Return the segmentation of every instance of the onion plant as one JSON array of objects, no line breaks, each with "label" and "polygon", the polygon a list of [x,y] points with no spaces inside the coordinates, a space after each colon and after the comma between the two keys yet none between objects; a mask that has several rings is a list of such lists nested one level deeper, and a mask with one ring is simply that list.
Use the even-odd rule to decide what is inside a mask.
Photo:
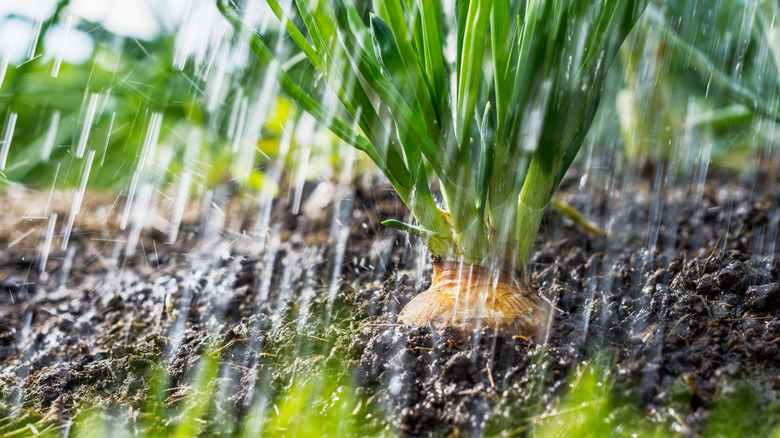
[{"label": "onion plant", "polygon": [[[223,0],[216,0],[219,9],[290,98],[347,143],[366,153],[381,170],[414,216],[416,225],[388,219],[383,224],[418,235],[430,250],[435,264],[433,284],[401,310],[400,320],[411,325],[454,325],[469,328],[482,324],[504,327],[521,334],[535,335],[550,317],[552,307],[525,280],[525,269],[545,209],[579,149],[596,113],[608,68],[648,1],[644,0],[374,0],[370,14],[346,0],[294,0],[295,9],[285,10],[278,0],[265,0],[303,54],[284,63],[243,19],[239,10]],[[309,63],[318,81],[339,103],[338,109],[319,102],[286,71],[299,62]],[[442,198],[438,203],[433,184],[437,182]]]}]

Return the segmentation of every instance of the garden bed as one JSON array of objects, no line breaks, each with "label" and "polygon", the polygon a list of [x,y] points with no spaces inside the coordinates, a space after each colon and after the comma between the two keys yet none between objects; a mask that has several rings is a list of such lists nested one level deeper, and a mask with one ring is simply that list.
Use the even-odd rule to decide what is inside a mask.
[{"label": "garden bed", "polygon": [[[67,251],[52,251],[43,278],[38,271],[41,221],[25,239],[14,241],[28,229],[24,221],[3,225],[0,236],[0,398],[0,433],[11,432],[35,420],[61,427],[87,406],[139,433],[167,427],[152,420],[197,415],[196,431],[233,433],[258,412],[262,429],[286,430],[285,407],[294,404],[296,389],[318,381],[306,398],[327,424],[335,405],[350,411],[338,420],[367,434],[522,433],[578,414],[608,412],[596,423],[609,428],[654,428],[690,435],[725,427],[761,435],[774,429],[780,382],[780,264],[771,256],[778,242],[778,200],[763,182],[716,173],[707,184],[654,193],[651,184],[631,183],[629,189],[601,197],[579,190],[577,170],[566,179],[559,195],[611,231],[610,237],[592,235],[548,210],[530,267],[531,282],[559,308],[544,340],[525,339],[486,328],[473,333],[399,326],[394,318],[406,302],[426,286],[431,264],[417,243],[378,224],[382,219],[403,217],[403,206],[391,190],[364,183],[346,191],[323,183],[306,187],[301,214],[293,215],[284,196],[274,203],[268,228],[257,228],[249,207],[226,196],[195,207],[175,244],[166,244],[165,224],[147,227],[133,256],[122,257],[126,236],[110,225],[85,222],[75,229]],[[211,386],[194,383],[203,357],[218,359]],[[590,375],[604,385],[583,404],[575,403]],[[208,407],[199,412],[187,400],[202,391],[217,395]],[[746,413],[725,424],[715,413],[736,403]],[[95,200],[110,218],[113,199]],[[19,203],[5,193],[6,212]],[[758,417],[772,420],[750,429]]]}]

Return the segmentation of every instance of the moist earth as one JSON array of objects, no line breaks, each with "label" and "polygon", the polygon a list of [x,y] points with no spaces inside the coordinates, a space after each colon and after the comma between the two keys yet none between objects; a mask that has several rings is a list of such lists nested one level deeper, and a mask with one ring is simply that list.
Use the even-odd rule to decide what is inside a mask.
[{"label": "moist earth", "polygon": [[[218,213],[204,202],[197,217],[180,227],[179,240],[169,245],[159,227],[148,227],[142,234],[137,250],[125,258],[122,251],[126,236],[90,224],[75,228],[66,251],[53,250],[43,275],[40,271],[39,245],[16,244],[12,229],[0,231],[0,418],[20,405],[53,421],[64,421],[81,402],[141,407],[151,385],[161,384],[171,390],[164,403],[176,406],[200,359],[218,353],[224,370],[220,383],[227,387],[225,416],[240,421],[256,395],[259,380],[265,392],[281,394],[293,378],[307,371],[338,368],[365,400],[365,412],[384,412],[402,436],[498,433],[553,404],[563,392],[568,376],[585,360],[606,356],[614,377],[613,393],[645,409],[646,416],[688,436],[702,432],[724,392],[734,391],[725,382],[748,382],[760,410],[754,414],[764,416],[776,409],[780,389],[780,265],[773,255],[778,242],[778,195],[757,178],[740,180],[729,174],[714,174],[703,187],[675,188],[658,194],[649,184],[635,183],[615,200],[615,190],[609,196],[582,191],[576,169],[564,181],[560,196],[608,229],[610,236],[596,236],[548,210],[528,272],[532,284],[558,308],[543,339],[529,339],[486,328],[468,334],[453,328],[403,327],[395,319],[402,306],[427,286],[431,266],[418,242],[378,224],[386,218],[406,218],[402,204],[387,187],[359,180],[353,191],[325,184],[307,184],[301,213],[292,215],[288,200],[281,197],[271,205],[267,228],[257,227],[261,223],[227,194]],[[302,350],[299,344],[302,336],[314,339]],[[322,195],[324,185],[331,188],[331,197]]]}]

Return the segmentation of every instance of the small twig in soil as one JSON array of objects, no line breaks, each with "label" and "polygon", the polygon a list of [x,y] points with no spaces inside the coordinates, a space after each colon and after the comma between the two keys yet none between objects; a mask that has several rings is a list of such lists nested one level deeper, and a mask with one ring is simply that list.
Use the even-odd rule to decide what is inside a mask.
[{"label": "small twig in soil", "polygon": [[496,386],[493,378],[491,370],[489,365],[486,364],[486,369],[488,378],[492,389],[495,389]]},{"label": "small twig in soil", "polygon": [[463,390],[458,392],[457,394],[460,395],[470,395],[483,393],[483,391],[479,389],[469,389],[467,390]]},{"label": "small twig in soil", "polygon": [[657,326],[656,322],[651,324],[650,325],[649,324],[643,333],[640,338],[641,339],[643,343],[647,343],[648,341],[652,336]]},{"label": "small twig in soil", "polygon": [[163,392],[175,391],[182,390],[182,389],[186,391],[188,387],[184,386],[175,386],[177,387],[168,388],[163,390]]},{"label": "small twig in soil", "polygon": [[[678,413],[674,411],[671,411],[671,415],[679,426],[685,429],[688,433],[692,433],[691,427],[686,424],[684,420],[680,417]],[[697,437],[701,436],[702,435],[696,434],[693,435]]]},{"label": "small twig in soil", "polygon": [[501,436],[506,438],[510,438],[522,435],[523,434],[528,430],[529,426],[522,426],[520,427],[512,430]]},{"label": "small twig in soil", "polygon": [[166,399],[167,406],[171,406],[180,402],[187,399],[186,393],[185,395],[180,396],[176,396],[176,398],[175,399],[172,395],[167,401]]},{"label": "small twig in soil", "polygon": [[614,348],[613,359],[611,363],[611,368],[614,369],[615,369],[619,360],[620,355],[620,351],[621,351],[619,347]]},{"label": "small twig in soil", "polygon": [[249,341],[251,339],[247,338],[233,338],[226,344],[223,347],[219,348],[208,354],[210,357],[214,357],[216,355],[229,348],[237,342],[245,343]]},{"label": "small twig in soil", "polygon": [[737,322],[741,321],[760,320],[764,320],[773,319],[776,317],[769,316],[766,316],[762,317],[749,317],[733,318],[729,318],[723,319],[720,321],[727,322]]},{"label": "small twig in soil", "polygon": [[306,336],[310,338],[318,340],[322,342],[328,342],[328,340],[323,338],[319,337],[309,334],[304,334],[304,336]]},{"label": "small twig in soil", "polygon": [[252,371],[251,368],[239,364],[233,363],[226,364],[232,368],[233,368],[247,372],[251,372]]},{"label": "small twig in soil", "polygon": [[464,347],[455,342],[454,343],[452,339],[447,339],[446,341],[446,345],[449,349],[450,348],[458,350],[462,350],[463,348]]},{"label": "small twig in soil", "polygon": [[698,274],[700,279],[702,277],[704,272],[706,272],[706,268],[710,261],[713,257],[719,250],[717,247],[718,247],[722,235],[720,235],[714,246],[715,247],[699,270]]},{"label": "small twig in soil", "polygon": [[674,326],[668,333],[671,334],[682,322],[690,316],[690,314],[686,314],[680,318]]},{"label": "small twig in soil", "polygon": [[361,331],[365,328],[368,327],[392,326],[401,326],[404,324],[394,323],[368,323],[358,327],[357,329],[353,330],[353,333]]},{"label": "small twig in soil", "polygon": [[689,385],[691,391],[691,395],[695,395],[697,391],[697,387],[695,379],[691,374],[685,374],[683,377],[683,381]]}]

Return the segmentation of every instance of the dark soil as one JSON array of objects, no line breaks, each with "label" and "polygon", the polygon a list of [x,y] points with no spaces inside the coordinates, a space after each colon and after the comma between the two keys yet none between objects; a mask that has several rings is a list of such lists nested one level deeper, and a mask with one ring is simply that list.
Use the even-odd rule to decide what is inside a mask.
[{"label": "dark soil", "polygon": [[[269,394],[284,392],[292,377],[348,363],[368,413],[389,408],[391,423],[404,435],[493,433],[526,424],[529,413],[543,411],[560,393],[574,365],[597,354],[607,354],[613,364],[616,396],[646,408],[646,416],[688,436],[704,430],[727,381],[750,381],[763,417],[777,405],[780,373],[780,264],[774,256],[780,223],[778,195],[757,181],[739,181],[731,175],[714,175],[700,193],[697,187],[669,190],[655,196],[649,185],[631,184],[630,191],[611,189],[610,196],[579,190],[576,171],[564,182],[562,197],[612,231],[609,237],[591,235],[560,216],[547,212],[529,273],[532,283],[559,308],[544,340],[525,339],[486,329],[473,333],[398,326],[394,318],[404,304],[423,288],[431,265],[405,235],[380,227],[379,220],[407,217],[393,192],[358,183],[356,191],[336,189],[331,202],[313,185],[304,192],[304,213],[292,215],[283,196],[273,206],[269,229],[259,228],[243,208],[216,196],[227,216],[223,218],[207,207],[181,231],[179,243],[166,246],[164,233],[148,228],[132,258],[122,258],[121,232],[85,227],[74,232],[68,251],[52,253],[43,278],[38,271],[38,245],[8,247],[13,230],[0,230],[0,371],[0,401],[7,407],[24,406],[55,420],[68,417],[80,402],[142,406],[154,374],[164,376],[163,385],[173,389],[165,402],[175,406],[204,351],[217,349],[221,356],[229,417],[240,419],[257,396],[256,387]],[[300,347],[301,336],[317,340]]]}]

